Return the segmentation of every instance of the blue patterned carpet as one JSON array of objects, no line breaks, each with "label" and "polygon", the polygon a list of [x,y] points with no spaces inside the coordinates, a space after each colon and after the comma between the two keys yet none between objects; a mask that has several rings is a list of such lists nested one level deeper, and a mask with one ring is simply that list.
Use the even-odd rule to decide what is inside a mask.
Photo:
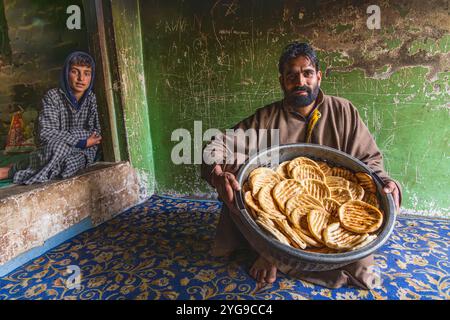
[{"label": "blue patterned carpet", "polygon": [[[210,257],[209,252],[219,215],[220,203],[213,201],[191,201],[154,196],[145,203],[129,210],[112,220],[96,228],[83,233],[21,267],[0,280],[0,299],[221,299],[450,299],[450,269],[449,265],[450,221],[399,217],[393,236],[375,257],[382,274],[382,285],[380,289],[366,290],[347,288],[332,290],[280,275],[276,283],[260,292],[255,292],[256,285],[247,273],[253,258],[243,251],[230,260]],[[79,286],[71,289],[66,286],[66,282],[70,277],[67,266],[79,266],[81,281]]]}]

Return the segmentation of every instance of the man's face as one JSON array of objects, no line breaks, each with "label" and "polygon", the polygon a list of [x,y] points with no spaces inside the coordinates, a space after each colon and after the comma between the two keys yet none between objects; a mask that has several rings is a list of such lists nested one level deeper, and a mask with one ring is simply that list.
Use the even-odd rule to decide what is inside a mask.
[{"label": "man's face", "polygon": [[80,94],[84,93],[88,88],[90,84],[92,75],[91,72],[92,72],[91,67],[88,66],[72,65],[69,70],[69,84],[71,88],[75,94],[79,93]]},{"label": "man's face", "polygon": [[286,102],[294,107],[305,107],[310,105],[314,102],[318,95],[322,75],[320,71],[316,71],[314,66],[309,58],[304,56],[299,56],[299,57],[292,59],[285,63],[283,73],[279,78],[281,86],[284,92]]}]

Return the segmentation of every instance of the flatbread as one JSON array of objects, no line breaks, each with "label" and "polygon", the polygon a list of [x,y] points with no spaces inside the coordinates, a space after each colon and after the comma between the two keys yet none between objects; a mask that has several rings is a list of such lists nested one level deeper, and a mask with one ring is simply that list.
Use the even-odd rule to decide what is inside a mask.
[{"label": "flatbread", "polygon": [[339,188],[330,188],[331,193],[329,197],[336,201],[340,204],[342,205],[344,203],[348,201],[353,200],[352,196],[349,189]]},{"label": "flatbread", "polygon": [[326,176],[325,181],[325,182],[329,188],[343,188],[348,189],[350,185],[350,181],[344,178],[337,176]]},{"label": "flatbread", "polygon": [[290,161],[290,162],[287,167],[289,173],[290,172],[297,166],[304,165],[309,165],[314,166],[320,169],[319,165],[313,160],[305,157],[297,157]]},{"label": "flatbread", "polygon": [[340,205],[340,203],[335,200],[331,198],[326,198],[322,201],[324,209],[331,214],[333,218],[338,219],[338,212]]},{"label": "flatbread", "polygon": [[331,168],[326,162],[322,161],[318,161],[315,163],[317,163],[322,171],[325,175],[326,176],[331,169]]},{"label": "flatbread", "polygon": [[333,167],[331,170],[330,174],[333,176],[338,176],[346,179],[353,182],[357,182],[357,180],[353,173],[349,170],[345,168],[339,167]]},{"label": "flatbread", "polygon": [[351,194],[353,200],[362,200],[364,196],[364,190],[359,184],[352,182],[351,181],[348,188]]},{"label": "flatbread", "polygon": [[306,179],[301,182],[307,191],[309,195],[321,201],[325,198],[327,198],[331,196],[330,188],[323,182],[319,180],[311,179]]},{"label": "flatbread", "polygon": [[306,179],[314,179],[322,181],[325,181],[325,176],[321,169],[317,167],[309,165],[301,165],[294,167],[290,172],[290,176],[294,179],[298,181],[302,181]]},{"label": "flatbread", "polygon": [[302,194],[306,193],[306,191],[299,181],[292,179],[286,179],[276,184],[272,191],[272,195],[281,211],[285,213],[286,212],[285,207],[287,201],[298,194]]},{"label": "flatbread", "polygon": [[264,230],[277,240],[286,245],[290,245],[290,243],[289,239],[278,230],[273,224],[273,222],[267,219],[261,218],[263,217],[259,217],[256,221],[257,224]]},{"label": "flatbread", "polygon": [[357,179],[359,184],[366,192],[375,193],[376,193],[376,185],[371,176],[366,173],[362,172],[357,172],[359,173],[355,173],[355,175]]},{"label": "flatbread", "polygon": [[280,230],[290,241],[290,242],[293,246],[297,248],[304,249],[308,246],[307,245],[303,240],[291,227],[287,221],[288,220],[275,220],[275,224],[278,226],[278,230]]},{"label": "flatbread", "polygon": [[380,205],[377,197],[376,194],[368,192],[365,192],[365,193],[362,200],[363,201],[375,207],[380,208]]},{"label": "flatbread", "polygon": [[278,166],[275,171],[282,177],[285,179],[290,179],[289,171],[287,170],[287,166],[290,162],[291,161],[286,161],[284,162],[283,162],[279,165]]},{"label": "flatbread", "polygon": [[285,211],[286,215],[291,215],[292,211],[300,207],[308,206],[323,207],[322,202],[308,194],[302,193],[303,194],[298,194],[287,201],[286,204]]},{"label": "flatbread", "polygon": [[341,227],[339,222],[337,222],[329,225],[324,229],[323,234],[323,238],[325,243],[327,247],[336,249],[341,250],[348,250],[362,242],[368,237],[368,233],[361,234],[357,234],[350,232],[345,229]]},{"label": "flatbread", "polygon": [[273,216],[281,218],[285,218],[285,216],[279,209],[276,203],[271,194],[273,187],[270,185],[266,185],[268,186],[263,187],[258,194],[258,201],[260,206],[264,212],[272,216]]},{"label": "flatbread", "polygon": [[357,200],[353,200],[345,203],[339,209],[339,218],[341,226],[349,231],[362,234],[365,233],[371,233],[377,231],[381,227],[383,220],[383,215],[379,209],[366,203],[362,201]]},{"label": "flatbread", "polygon": [[308,226],[309,230],[315,239],[321,243],[325,243],[322,235],[323,230],[327,227],[331,216],[328,212],[323,209],[321,210],[313,210],[308,213],[307,218]]}]

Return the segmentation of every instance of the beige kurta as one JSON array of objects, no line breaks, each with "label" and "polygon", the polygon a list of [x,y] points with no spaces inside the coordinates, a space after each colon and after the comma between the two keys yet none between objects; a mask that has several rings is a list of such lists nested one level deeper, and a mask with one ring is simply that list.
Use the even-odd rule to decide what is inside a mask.
[{"label": "beige kurta", "polygon": [[[400,189],[400,185],[388,176],[384,169],[382,155],[368,129],[360,117],[358,112],[351,102],[343,98],[326,95],[320,89],[316,106],[321,116],[311,132],[311,143],[327,146],[340,150],[360,160],[367,165],[385,182],[394,181]],[[271,137],[271,129],[279,129],[279,144],[300,143],[306,142],[307,127],[309,119],[302,116],[282,101],[278,101],[259,109],[254,114],[235,125],[232,129],[267,129],[267,135]],[[215,158],[223,158],[224,164],[231,155],[230,140],[236,145],[234,150],[235,162],[221,165],[224,171],[235,173],[247,158],[249,153],[260,145],[264,136],[257,133],[258,137],[251,142],[243,145],[245,139],[233,137],[228,135],[216,137],[204,148],[205,152],[214,149]],[[213,254],[218,255],[225,255],[230,253],[246,242],[230,218],[227,208],[224,206],[218,226]],[[360,285],[363,279],[354,277],[344,281],[344,273],[348,279],[348,272],[342,269],[333,273],[303,273],[290,270],[290,274],[313,282],[332,287],[348,284]],[[202,177],[211,184],[211,174],[215,164],[203,164],[201,170]],[[349,266],[350,270],[356,269],[357,274],[362,272],[357,264]],[[370,256],[362,262],[368,262],[372,263],[374,257]],[[237,155],[235,150],[246,150]],[[367,266],[362,263],[363,270]]]}]

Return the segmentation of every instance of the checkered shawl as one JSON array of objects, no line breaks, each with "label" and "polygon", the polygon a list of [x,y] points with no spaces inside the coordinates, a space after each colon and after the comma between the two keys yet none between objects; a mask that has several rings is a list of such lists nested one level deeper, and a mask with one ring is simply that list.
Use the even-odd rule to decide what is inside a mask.
[{"label": "checkered shawl", "polygon": [[94,161],[97,152],[98,146],[82,149],[77,148],[76,145],[81,139],[86,139],[95,131],[100,134],[100,127],[97,108],[96,97],[91,90],[78,111],[70,103],[63,90],[59,88],[48,90],[42,101],[42,109],[39,114],[39,132],[38,136],[39,144],[39,148],[30,155],[30,159],[28,167],[22,170],[16,171],[13,178],[14,183],[23,184],[30,184],[47,181],[56,178],[66,178],[72,176],[81,169],[85,168]]}]

